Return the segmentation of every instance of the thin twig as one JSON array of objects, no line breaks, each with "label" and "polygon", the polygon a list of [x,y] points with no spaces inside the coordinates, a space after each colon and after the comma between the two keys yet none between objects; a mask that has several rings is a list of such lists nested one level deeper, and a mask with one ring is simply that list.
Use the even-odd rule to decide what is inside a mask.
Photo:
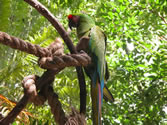
[{"label": "thin twig", "polygon": [[149,10],[153,13],[154,13],[161,18],[162,22],[163,21],[166,25],[167,23],[164,17],[159,14],[161,13],[158,13],[158,12],[154,10]]}]

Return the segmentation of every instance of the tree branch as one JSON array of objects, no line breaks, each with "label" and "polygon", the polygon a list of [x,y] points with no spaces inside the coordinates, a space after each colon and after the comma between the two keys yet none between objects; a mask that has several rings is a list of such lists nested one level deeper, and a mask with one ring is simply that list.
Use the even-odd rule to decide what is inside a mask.
[{"label": "tree branch", "polygon": [[159,14],[161,13],[159,13],[155,10],[151,9],[153,10],[150,10],[150,11],[160,17],[162,21],[166,24],[167,24],[167,23],[164,17]]}]

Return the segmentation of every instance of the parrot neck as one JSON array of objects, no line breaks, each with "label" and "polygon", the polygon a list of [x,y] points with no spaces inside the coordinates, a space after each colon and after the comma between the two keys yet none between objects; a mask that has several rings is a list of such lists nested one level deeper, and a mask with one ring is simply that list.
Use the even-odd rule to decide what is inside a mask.
[{"label": "parrot neck", "polygon": [[82,32],[78,32],[77,35],[77,36],[79,39],[84,36],[87,36],[88,37],[90,33],[90,32],[89,28],[88,30]]},{"label": "parrot neck", "polygon": [[77,35],[79,39],[84,36],[89,36],[90,31],[93,26],[96,26],[93,24],[84,23],[80,24],[77,28]]},{"label": "parrot neck", "polygon": [[89,30],[90,32],[91,28],[95,26],[95,23],[92,19],[92,18],[86,15],[80,15],[79,24],[77,28],[77,35],[79,39],[83,36],[88,36],[89,34]]}]

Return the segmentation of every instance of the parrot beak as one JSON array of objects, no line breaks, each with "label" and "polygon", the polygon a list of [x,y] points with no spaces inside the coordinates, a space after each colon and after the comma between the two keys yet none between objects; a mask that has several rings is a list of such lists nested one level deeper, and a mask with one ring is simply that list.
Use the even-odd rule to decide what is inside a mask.
[{"label": "parrot beak", "polygon": [[72,30],[72,26],[70,24],[69,26],[70,30]]},{"label": "parrot beak", "polygon": [[72,30],[72,22],[73,21],[69,20],[69,24],[68,24],[70,29]]}]

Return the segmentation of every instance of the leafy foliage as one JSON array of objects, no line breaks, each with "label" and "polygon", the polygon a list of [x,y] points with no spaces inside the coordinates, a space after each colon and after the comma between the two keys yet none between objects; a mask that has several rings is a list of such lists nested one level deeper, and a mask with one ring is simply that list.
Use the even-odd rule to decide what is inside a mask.
[{"label": "leafy foliage", "polygon": [[[167,102],[167,41],[167,21],[167,2],[160,0],[112,0],[108,1],[104,0],[52,0],[40,0],[57,18],[67,29],[68,26],[66,16],[70,13],[80,13],[81,11],[87,13],[95,19],[97,24],[104,30],[108,38],[107,56],[106,56],[110,71],[110,78],[107,82],[107,85],[114,96],[116,100],[114,104],[104,102],[103,109],[103,120],[104,124],[135,125],[147,125],[167,124],[167,114],[165,110]],[[48,21],[35,10],[24,2],[20,1],[2,0],[0,3],[0,30],[29,41],[44,47],[49,45],[58,35],[57,33]],[[37,65],[37,58],[33,56],[22,53],[4,46],[0,44],[0,56],[1,60],[0,67],[0,93],[13,100],[19,100],[21,94],[23,94],[20,83],[24,76],[32,74],[40,75],[43,71]],[[79,109],[79,88],[76,73],[74,68],[67,68],[57,75],[54,84],[54,89],[58,94],[61,101],[66,112],[70,112],[71,106],[75,106],[75,108]],[[46,123],[54,123],[50,110],[46,103],[43,107],[35,107],[30,104],[27,108],[39,119],[33,120],[32,118],[32,123],[38,122],[39,124]],[[86,77],[87,85],[87,123],[91,125],[91,105],[89,80]],[[71,36],[75,43],[78,41],[75,34],[75,31],[71,31]],[[65,45],[65,53],[69,52]]]},{"label": "leafy foliage", "polygon": [[[9,100],[5,97],[2,95],[0,95],[0,113],[5,115],[2,117],[5,117],[13,108],[16,104],[16,102],[13,102]],[[31,113],[24,111],[23,111],[17,116],[16,121],[15,123],[20,124],[24,123],[25,124],[30,124],[29,116],[32,117],[33,117]]]}]

